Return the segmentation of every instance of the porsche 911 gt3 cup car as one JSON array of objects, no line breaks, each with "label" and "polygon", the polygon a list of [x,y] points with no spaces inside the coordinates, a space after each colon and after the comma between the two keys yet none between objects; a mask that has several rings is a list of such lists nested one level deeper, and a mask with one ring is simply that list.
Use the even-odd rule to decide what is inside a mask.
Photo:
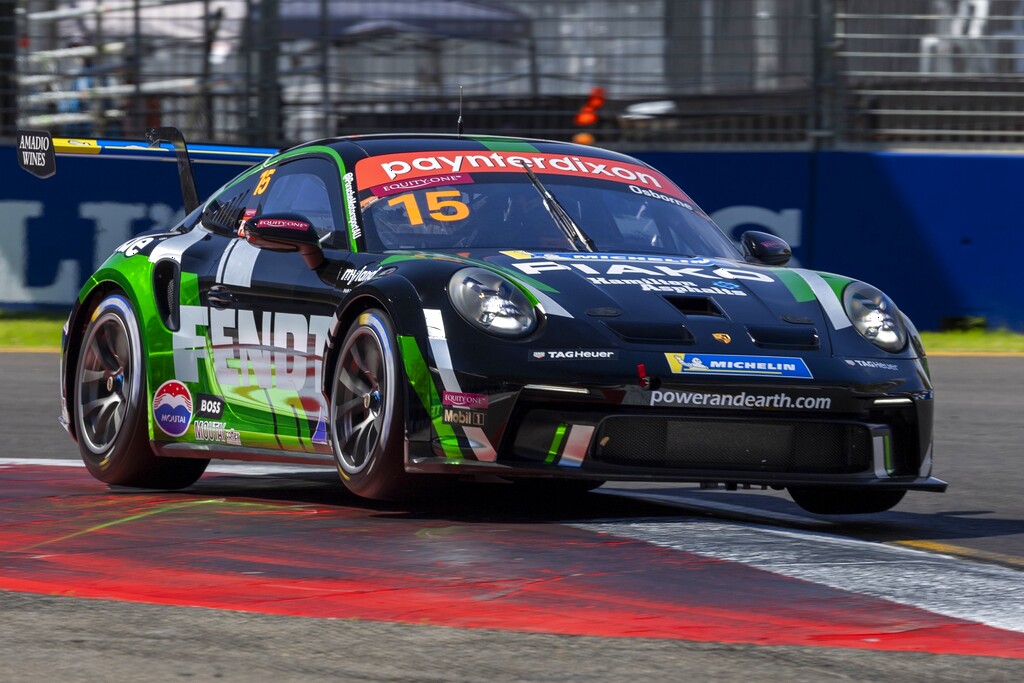
[{"label": "porsche 911 gt3 cup car", "polygon": [[911,323],[881,290],[846,277],[785,266],[790,247],[775,236],[750,231],[738,247],[666,176],[634,158],[600,149],[547,141],[474,136],[378,135],[315,141],[271,156],[229,182],[175,225],[135,237],[119,247],[86,283],[68,320],[62,355],[63,419],[92,475],[113,485],[183,488],[198,480],[210,457],[336,465],[344,485],[363,497],[394,499],[427,489],[447,475],[535,481],[582,491],[609,479],[694,482],[786,488],[800,506],[818,513],[876,512],[892,508],[908,490],[944,491],[946,483],[931,477],[933,393],[923,348]]}]

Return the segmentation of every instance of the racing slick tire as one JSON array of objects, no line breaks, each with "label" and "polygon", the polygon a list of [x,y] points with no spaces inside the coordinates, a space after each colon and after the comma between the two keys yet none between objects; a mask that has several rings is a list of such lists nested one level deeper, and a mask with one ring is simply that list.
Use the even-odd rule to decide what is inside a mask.
[{"label": "racing slick tire", "polygon": [[420,486],[404,469],[404,378],[398,356],[393,326],[388,315],[380,309],[368,309],[360,314],[346,334],[335,365],[330,404],[333,450],[339,473],[346,487],[357,496],[381,500],[399,500],[406,499],[419,492]]},{"label": "racing slick tire", "polygon": [[789,494],[801,508],[811,513],[827,515],[848,514],[864,514],[884,512],[896,506],[906,494],[906,490],[876,490],[822,487],[803,487],[796,486],[788,488]]},{"label": "racing slick tire", "polygon": [[81,456],[89,472],[97,479],[111,485],[170,490],[188,487],[201,477],[209,461],[205,459],[157,457],[152,451],[149,440],[145,363],[138,322],[129,300],[121,294],[109,294],[97,305],[86,328],[75,369],[73,398],[76,433]]}]

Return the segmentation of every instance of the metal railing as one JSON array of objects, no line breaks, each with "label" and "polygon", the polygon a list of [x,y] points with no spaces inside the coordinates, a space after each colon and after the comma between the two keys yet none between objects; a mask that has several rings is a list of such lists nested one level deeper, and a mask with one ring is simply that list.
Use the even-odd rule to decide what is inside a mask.
[{"label": "metal railing", "polygon": [[[584,134],[605,145],[634,147],[831,147],[843,145],[986,145],[1004,149],[1024,146],[1024,121],[1018,112],[1024,95],[1024,0],[519,0],[515,2],[461,0],[0,0],[0,68],[0,109],[0,132],[9,137],[15,128],[46,128],[61,136],[137,137],[153,125],[175,125],[191,140],[280,145],[317,137],[383,131],[454,131],[461,104],[468,131],[566,138]],[[594,121],[577,126],[577,116],[597,87],[603,96]]]}]

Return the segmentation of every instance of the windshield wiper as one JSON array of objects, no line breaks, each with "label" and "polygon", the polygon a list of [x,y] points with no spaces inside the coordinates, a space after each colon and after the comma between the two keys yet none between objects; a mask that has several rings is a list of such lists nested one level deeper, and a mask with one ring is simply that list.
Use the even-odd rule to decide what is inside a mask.
[{"label": "windshield wiper", "polygon": [[595,252],[596,248],[593,241],[575,222],[567,211],[541,182],[528,164],[522,164],[523,168],[531,182],[540,194],[546,209],[578,251],[584,251]]}]

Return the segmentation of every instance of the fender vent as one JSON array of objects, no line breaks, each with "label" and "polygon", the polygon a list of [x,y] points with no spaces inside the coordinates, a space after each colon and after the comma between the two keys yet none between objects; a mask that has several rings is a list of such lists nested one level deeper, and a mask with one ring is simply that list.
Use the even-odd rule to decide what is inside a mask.
[{"label": "fender vent", "polygon": [[173,260],[165,259],[157,263],[154,269],[153,280],[153,290],[156,306],[163,324],[169,331],[178,331],[180,323],[179,313],[180,309],[180,265]]}]

